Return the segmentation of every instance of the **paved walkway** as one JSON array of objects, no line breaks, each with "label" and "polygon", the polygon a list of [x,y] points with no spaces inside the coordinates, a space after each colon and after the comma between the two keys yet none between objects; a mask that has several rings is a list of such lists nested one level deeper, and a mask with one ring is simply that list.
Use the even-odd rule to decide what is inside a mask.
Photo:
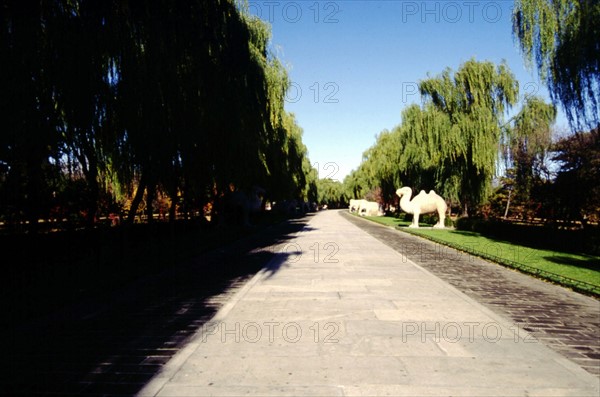
[{"label": "paved walkway", "polygon": [[[600,302],[596,299],[590,298],[557,285],[545,282],[453,249],[362,219],[344,214],[348,220],[392,248],[497,313],[502,314],[520,327],[528,331],[538,340],[580,365],[589,372],[600,377]],[[521,261],[527,261],[527,248],[511,253]],[[491,251],[494,247],[479,247]]]},{"label": "paved walkway", "polygon": [[[146,275],[116,291],[96,295],[43,317],[24,322],[13,319],[8,312],[0,319],[0,350],[3,354],[4,371],[0,371],[0,396],[66,396],[133,396],[159,373],[163,367],[181,349],[203,324],[207,321],[275,255],[275,247],[284,243],[305,225],[310,216],[275,225],[216,250],[209,251],[176,266],[166,268],[159,273]],[[12,302],[14,312],[19,306],[19,302]]]},{"label": "paved walkway", "polygon": [[599,379],[541,342],[506,315],[484,306],[355,225],[337,211],[326,211],[314,216],[308,225],[291,240],[281,243],[269,264],[238,291],[173,359],[164,365],[161,372],[151,380],[139,394],[164,396],[207,395],[370,395],[420,396],[455,395],[483,396],[599,396],[600,390]]}]

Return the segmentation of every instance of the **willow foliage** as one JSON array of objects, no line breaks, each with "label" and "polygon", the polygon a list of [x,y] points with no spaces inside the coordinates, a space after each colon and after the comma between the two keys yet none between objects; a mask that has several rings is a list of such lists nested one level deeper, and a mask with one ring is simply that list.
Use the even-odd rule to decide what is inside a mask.
[{"label": "willow foliage", "polygon": [[384,131],[378,138],[374,146],[365,152],[361,166],[348,180],[354,192],[365,191],[358,186],[362,183],[369,188],[381,187],[384,194],[393,184],[397,189],[400,185],[411,186],[415,191],[434,189],[452,203],[461,204],[465,211],[482,203],[490,192],[492,179],[495,173],[502,133],[500,126],[505,112],[516,103],[518,95],[518,83],[506,65],[470,60],[462,65],[456,72],[447,69],[437,76],[428,78],[420,82],[420,90],[424,100],[424,105],[411,105],[402,111],[402,123],[391,132]]},{"label": "willow foliage", "polygon": [[460,145],[459,141],[452,139],[453,137],[447,133],[451,127],[449,119],[446,114],[440,111],[434,106],[427,105],[423,108],[416,105],[411,105],[402,112],[402,124],[398,131],[400,143],[403,149],[403,153],[400,162],[404,168],[408,169],[412,168],[416,170],[426,170],[431,168],[438,164],[444,154],[444,150],[447,145]]},{"label": "willow foliage", "polygon": [[[131,220],[145,204],[149,220],[158,193],[170,197],[172,217],[177,206],[201,208],[233,188],[242,189],[259,184],[282,196],[303,195],[307,187],[307,154],[297,122],[284,111],[284,100],[289,81],[286,71],[269,50],[270,25],[247,13],[247,7],[230,0],[180,2],[169,0],[159,2],[64,0],[7,2],[0,2],[0,65],[4,77],[0,83],[0,112],[5,127],[0,135],[0,195],[3,212],[0,217],[7,219],[16,214],[20,223],[23,214],[35,224],[54,204],[73,215],[84,211],[91,222],[95,219],[104,196],[110,196],[128,210]],[[51,191],[59,191],[67,184],[82,185],[87,208],[70,208],[66,200],[53,200]]]},{"label": "willow foliage", "polygon": [[318,187],[317,192],[318,190],[317,202],[321,205],[327,205],[328,208],[341,208],[347,205],[349,200],[345,189],[345,185],[341,182],[328,179],[319,179],[317,183]]},{"label": "willow foliage", "polygon": [[454,74],[448,69],[436,77],[430,77],[420,82],[420,90],[427,103],[431,104],[438,111],[446,115],[448,119],[444,122],[437,121],[429,124],[438,137],[440,155],[437,165],[437,185],[452,199],[458,199],[466,209],[482,202],[490,192],[491,180],[495,173],[497,157],[501,135],[500,123],[506,110],[517,102],[518,94],[518,83],[505,63],[498,65],[488,62],[479,62],[471,60],[463,64]]},{"label": "willow foliage", "polygon": [[557,113],[554,105],[546,103],[542,98],[535,96],[533,97],[528,97],[519,113],[514,117],[514,127],[511,131],[510,141],[513,149],[521,146],[522,150],[534,155],[538,154],[542,154],[551,146],[552,140],[551,126],[555,122]]},{"label": "willow foliage", "polygon": [[365,198],[365,195],[375,189],[380,188],[382,198],[386,201],[393,201],[395,197],[395,192],[400,181],[397,171],[398,163],[401,157],[399,142],[397,138],[398,134],[397,130],[392,131],[384,130],[377,137],[376,144],[363,153],[363,162],[360,169],[362,175],[358,176],[367,184],[358,192],[357,198]]},{"label": "willow foliage", "polygon": [[520,112],[514,117],[512,127],[508,128],[502,152],[505,158],[507,168],[512,168],[510,174],[513,178],[518,198],[528,202],[534,183],[534,179],[540,179],[540,175],[544,166],[544,159],[552,144],[552,132],[551,128],[556,118],[556,109],[554,105],[546,103],[541,97],[527,97]]},{"label": "willow foliage", "polygon": [[595,127],[600,121],[600,4],[597,0],[516,0],[513,15],[513,32],[518,41],[526,61],[537,66],[541,78],[546,81],[553,103],[562,103],[571,126],[575,128]]}]

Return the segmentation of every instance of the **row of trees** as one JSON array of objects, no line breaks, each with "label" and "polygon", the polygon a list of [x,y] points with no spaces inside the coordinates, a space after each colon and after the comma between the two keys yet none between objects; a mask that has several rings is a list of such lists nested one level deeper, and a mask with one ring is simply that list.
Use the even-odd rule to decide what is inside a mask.
[{"label": "row of trees", "polygon": [[173,220],[179,210],[198,212],[232,190],[243,190],[255,185],[262,186],[271,200],[291,198],[316,200],[316,174],[310,165],[300,129],[293,115],[284,110],[284,98],[290,83],[285,68],[269,51],[270,27],[233,0],[144,2],[131,0],[121,1],[54,0],[41,2],[3,0],[0,5],[0,118],[4,121],[0,139],[0,220],[16,226],[26,221],[34,228],[39,219],[84,217],[91,226],[100,214],[127,213],[130,222],[144,206],[150,220],[159,198],[169,207],[165,210]]},{"label": "row of trees", "polygon": [[508,170],[500,179],[500,184],[483,210],[495,216],[529,218],[541,218],[551,221],[560,220],[581,222],[584,227],[590,222],[599,223],[600,218],[600,130],[598,127],[590,131],[578,133],[557,139],[553,142],[543,146],[537,155],[522,149],[528,145],[528,141],[521,141],[516,165]]},{"label": "row of trees", "polygon": [[482,214],[500,217],[539,217],[587,222],[591,220],[598,221],[600,202],[597,194],[589,194],[598,190],[600,155],[598,128],[553,141],[556,107],[535,96],[525,96],[521,109],[514,116],[505,122],[506,111],[518,101],[519,85],[506,65],[470,60],[454,72],[448,69],[439,75],[420,81],[422,105],[411,105],[402,112],[402,123],[390,131],[386,130],[377,135],[376,143],[364,153],[361,165],[344,180],[344,184],[333,185],[331,198],[365,198],[378,201],[384,206],[396,205],[398,199],[394,193],[399,186],[410,186],[416,191],[434,189],[449,201],[453,208],[462,215]]},{"label": "row of trees", "polygon": [[455,72],[447,69],[440,75],[423,80],[418,84],[424,101],[422,105],[411,105],[402,111],[402,123],[392,131],[384,131],[378,136],[376,144],[365,152],[363,163],[348,179],[354,194],[362,195],[365,191],[380,186],[383,202],[394,202],[395,192],[399,186],[410,186],[414,189],[434,189],[456,206],[461,206],[465,214],[489,197],[492,180],[495,174],[499,143],[507,130],[503,126],[503,115],[518,99],[518,83],[505,64],[497,66],[490,62],[479,62],[470,59]]},{"label": "row of trees", "polygon": [[[413,105],[403,111],[401,124],[391,131],[382,131],[375,144],[364,153],[364,162],[345,180],[342,189],[348,197],[378,196],[382,204],[395,202],[394,191],[397,186],[409,185],[417,189],[436,189],[464,214],[473,213],[475,209],[500,216],[518,215],[581,220],[585,225],[588,220],[599,221],[600,205],[597,192],[600,187],[600,144],[598,133],[600,122],[600,53],[599,49],[600,3],[594,0],[516,0],[513,10],[513,33],[527,63],[537,67],[540,78],[546,82],[553,105],[535,97],[526,97],[518,114],[507,122],[502,121],[506,111],[518,102],[518,84],[506,66],[470,61],[464,64],[455,73],[448,69],[438,76],[420,81],[423,106]],[[576,133],[553,142],[552,127],[559,104],[564,109],[571,128]],[[493,180],[495,175],[503,175],[499,180]]]}]

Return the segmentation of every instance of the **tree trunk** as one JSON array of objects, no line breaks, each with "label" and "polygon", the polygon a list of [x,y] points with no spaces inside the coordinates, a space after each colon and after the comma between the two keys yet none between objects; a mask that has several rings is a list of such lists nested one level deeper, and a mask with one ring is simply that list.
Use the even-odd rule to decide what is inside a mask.
[{"label": "tree trunk", "polygon": [[28,159],[27,166],[27,184],[25,190],[27,194],[25,202],[26,206],[26,217],[29,222],[28,228],[31,234],[37,233],[39,228],[39,219],[41,214],[40,203],[42,203],[42,196],[41,194],[43,183],[42,173],[40,163],[36,158],[32,156],[33,158]]},{"label": "tree trunk", "polygon": [[172,226],[175,222],[176,218],[177,196],[177,186],[174,186],[174,187],[170,194],[171,200],[171,204],[169,208],[169,222]]},{"label": "tree trunk", "polygon": [[463,205],[463,208],[462,217],[469,217],[469,206],[467,202],[465,201]]},{"label": "tree trunk", "polygon": [[510,205],[511,203],[512,189],[510,189],[508,195],[508,197],[506,206],[503,218],[506,219],[508,214]]},{"label": "tree trunk", "polygon": [[143,194],[146,188],[147,182],[144,173],[140,179],[140,183],[137,190],[131,205],[128,216],[127,220],[127,224],[133,224],[137,210],[143,198]]},{"label": "tree trunk", "polygon": [[148,184],[146,188],[147,195],[146,196],[146,209],[147,223],[149,224],[153,222],[153,204],[152,204],[155,196],[156,190],[156,186],[153,184]]},{"label": "tree trunk", "polygon": [[88,168],[87,172],[84,167],[84,173],[88,182],[89,190],[89,194],[87,208],[88,212],[86,217],[86,221],[87,227],[91,228],[94,226],[96,219],[96,214],[98,210],[98,205],[100,193],[100,189],[98,181],[98,163],[96,158],[92,154],[88,157],[89,159]]}]

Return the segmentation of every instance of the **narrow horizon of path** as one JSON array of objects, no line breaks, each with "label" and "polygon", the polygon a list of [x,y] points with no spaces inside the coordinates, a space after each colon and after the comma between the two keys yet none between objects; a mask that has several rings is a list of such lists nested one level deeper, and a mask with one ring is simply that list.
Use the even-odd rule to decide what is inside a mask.
[{"label": "narrow horizon of path", "polygon": [[[315,215],[303,229],[279,247],[275,257],[222,306],[209,322],[202,325],[187,345],[167,363],[139,394],[156,396],[239,395],[309,395],[482,396],[598,396],[600,392],[599,378],[550,348],[503,311],[492,305],[485,306],[413,260],[415,240],[404,240],[400,231],[388,234],[371,230],[365,220],[351,218],[342,211],[323,211]],[[504,299],[506,286],[496,284],[498,301]],[[394,249],[379,239],[403,241]],[[455,259],[455,278],[462,278],[460,262]],[[471,273],[466,273],[473,290],[478,290]],[[598,301],[589,301],[592,309]]]}]

